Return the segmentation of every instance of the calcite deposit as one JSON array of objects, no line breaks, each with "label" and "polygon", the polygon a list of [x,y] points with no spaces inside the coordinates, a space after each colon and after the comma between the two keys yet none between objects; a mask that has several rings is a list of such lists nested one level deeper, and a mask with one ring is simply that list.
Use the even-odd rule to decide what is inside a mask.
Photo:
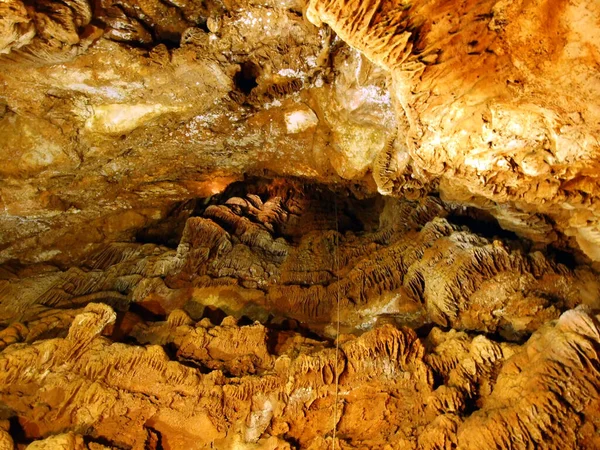
[{"label": "calcite deposit", "polygon": [[600,260],[600,232],[597,194],[600,169],[598,135],[599,131],[600,77],[597,69],[600,44],[600,3],[592,1],[567,2],[558,0],[510,1],[410,1],[310,0],[307,13],[308,20],[317,25],[328,24],[341,38],[388,72],[390,92],[395,99],[399,119],[398,142],[384,167],[392,182],[402,176],[404,165],[395,161],[408,153],[417,178],[424,183],[439,182],[439,191],[445,200],[477,206],[492,213],[504,227],[539,242],[552,242],[564,235],[594,260]]},{"label": "calcite deposit", "polygon": [[600,449],[600,75],[600,4],[594,0],[280,0],[63,0],[0,0],[0,450],[203,449],[267,450],[296,449]]}]

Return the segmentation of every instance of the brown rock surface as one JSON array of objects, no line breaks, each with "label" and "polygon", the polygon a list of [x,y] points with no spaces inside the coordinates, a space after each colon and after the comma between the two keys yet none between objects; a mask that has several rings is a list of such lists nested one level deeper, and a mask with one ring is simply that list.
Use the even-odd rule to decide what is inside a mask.
[{"label": "brown rock surface", "polygon": [[[438,182],[440,193],[446,200],[479,206],[495,215],[503,227],[539,241],[551,242],[558,239],[552,228],[572,238],[591,259],[600,260],[598,195],[600,167],[599,127],[600,80],[597,69],[600,46],[600,5],[594,1],[567,2],[558,0],[514,1],[410,1],[310,0],[307,16],[316,25],[327,23],[342,39],[363,52],[371,60],[389,71],[391,78],[390,91],[397,101],[400,146],[391,160],[411,158],[415,174],[423,183]],[[401,177],[403,166],[395,164],[388,177]]]},{"label": "brown rock surface", "polygon": [[201,1],[175,0],[0,0],[0,449],[116,449],[593,449],[600,448],[600,285],[598,275],[600,256],[600,128],[600,5],[594,0],[430,0],[219,0]]},{"label": "brown rock surface", "polygon": [[[492,0],[474,3],[371,1],[260,2],[162,2],[151,0],[100,1],[92,8],[86,0],[55,5],[39,0],[29,5],[12,0],[4,2],[0,23],[2,37],[0,135],[9,136],[2,159],[0,260],[71,262],[107,241],[130,239],[135,230],[167,215],[174,202],[220,192],[229,182],[248,173],[294,175],[330,182],[359,183],[364,190],[411,197],[434,188],[448,201],[476,206],[493,214],[503,227],[539,242],[580,248],[590,259],[599,260],[596,194],[599,169],[597,135],[599,85],[596,56],[599,50],[598,5],[589,0],[572,3],[550,0],[507,2]],[[300,16],[303,8],[312,22],[333,27],[316,29]],[[364,52],[368,59],[345,45],[340,38]],[[530,36],[539,36],[534,50]]]},{"label": "brown rock surface", "polygon": [[[331,448],[335,421],[335,445],[341,448],[445,448],[504,448],[518,428],[515,447],[552,442],[567,448],[594,447],[599,332],[591,308],[598,309],[599,290],[596,274],[585,266],[568,267],[497,228],[478,235],[468,229],[468,211],[448,207],[432,196],[415,201],[389,199],[361,200],[316,187],[279,180],[240,184],[211,200],[198,215],[165,222],[182,236],[177,250],[155,244],[111,244],[76,267],[64,271],[48,265],[8,267],[0,288],[2,331],[0,401],[17,442],[40,446],[136,448]],[[569,424],[564,434],[548,431],[558,421]],[[166,228],[161,224],[143,233],[155,237]],[[339,355],[332,341],[319,336],[338,336]],[[531,411],[543,411],[547,418],[541,421]]]},{"label": "brown rock surface", "polygon": [[[147,448],[154,442],[164,448],[234,448],[288,448],[293,444],[306,448],[329,448],[335,398],[335,350],[329,344],[286,333],[292,344],[276,345],[268,356],[273,362],[255,375],[240,372],[237,376],[204,366],[202,354],[181,356],[182,344],[176,358],[198,365],[196,369],[171,360],[158,344],[141,347],[114,343],[98,334],[116,318],[109,306],[91,303],[74,320],[67,337],[8,347],[0,354],[2,401],[17,416],[26,439],[38,439],[68,430],[87,430],[83,435],[87,442],[105,442],[110,447]],[[359,337],[341,336],[338,366],[339,381],[337,430],[340,448],[400,446],[438,449],[451,442],[459,448],[531,448],[594,448],[597,402],[600,329],[596,318],[581,310],[571,310],[538,330],[524,346],[500,344],[482,336],[472,338],[465,334],[434,329],[426,339],[419,339],[413,331],[386,325]],[[235,330],[239,344],[254,344],[257,325],[238,328],[230,323],[214,328],[211,354],[231,355],[230,343],[218,336],[226,329]],[[158,339],[177,341],[177,334],[206,333],[204,325],[181,325],[171,322],[152,331]],[[63,435],[52,439],[65,441],[65,448],[85,448],[76,435]],[[263,328],[263,347],[267,338]]]},{"label": "brown rock surface", "polygon": [[[477,235],[459,222],[466,219],[462,211],[452,210],[431,196],[417,202],[389,200],[374,202],[335,195],[318,187],[280,181],[245,186],[245,197],[228,197],[228,192],[205,207],[201,217],[188,217],[176,250],[153,244],[112,244],[83,263],[83,267],[63,271],[46,266],[30,271],[13,273],[12,279],[0,280],[0,318],[10,324],[0,335],[4,343],[32,341],[62,329],[79,308],[90,302],[104,302],[125,313],[134,303],[138,314],[167,315],[182,308],[198,320],[209,309],[218,308],[231,315],[265,321],[271,315],[297,320],[308,329],[334,337],[339,297],[340,323],[345,332],[363,330],[387,322],[416,327],[432,323],[451,328],[502,334],[506,339],[519,340],[567,309],[583,304],[599,308],[600,288],[596,274],[584,266],[570,268],[537,251],[532,251],[514,239]],[[178,339],[204,340],[185,331]]]}]

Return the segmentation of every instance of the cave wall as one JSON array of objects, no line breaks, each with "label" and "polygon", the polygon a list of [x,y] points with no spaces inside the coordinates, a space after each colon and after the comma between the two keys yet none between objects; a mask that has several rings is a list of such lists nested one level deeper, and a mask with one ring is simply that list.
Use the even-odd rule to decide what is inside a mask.
[{"label": "cave wall", "polygon": [[0,286],[0,363],[3,369],[0,381],[0,419],[5,418],[3,440],[32,448],[211,448],[388,448],[526,448],[531,445],[568,448],[595,448],[600,325],[594,312],[600,309],[600,286],[596,272],[557,253],[543,252],[491,220],[475,233],[468,227],[482,223],[481,211],[447,206],[435,195],[414,201],[385,197],[357,198],[349,192],[287,179],[257,179],[233,184],[219,195],[174,209],[170,218],[137,233],[146,242],[110,243],[79,265],[65,269],[48,264],[4,264]]},{"label": "cave wall", "polygon": [[503,226],[531,239],[548,242],[560,240],[562,234],[594,260],[598,260],[598,200],[598,111],[600,80],[596,69],[598,64],[600,5],[592,1],[567,2],[554,0],[526,1],[485,1],[481,2],[413,1],[366,2],[351,0],[311,0],[306,16],[316,25],[327,24],[344,40],[390,73],[390,91],[397,101],[399,123],[398,148],[391,151],[388,177],[393,181],[403,171],[403,165],[394,162],[394,156],[407,151],[412,159],[416,175],[424,183],[438,182],[441,195],[449,201],[478,206],[491,212]]},{"label": "cave wall", "polygon": [[3,3],[0,97],[0,132],[5,138],[2,160],[0,260],[71,262],[96,249],[101,242],[128,240],[137,229],[165,216],[176,201],[214,194],[246,174],[299,176],[321,182],[354,185],[364,192],[415,198],[436,190],[447,202],[478,207],[494,215],[504,228],[543,244],[581,250],[590,260],[598,260],[597,235],[597,99],[598,7],[594,1],[484,2],[383,2],[324,1],[320,2],[186,2],[130,1],[100,2],[74,1],[51,7],[39,0],[28,4],[13,0]]}]

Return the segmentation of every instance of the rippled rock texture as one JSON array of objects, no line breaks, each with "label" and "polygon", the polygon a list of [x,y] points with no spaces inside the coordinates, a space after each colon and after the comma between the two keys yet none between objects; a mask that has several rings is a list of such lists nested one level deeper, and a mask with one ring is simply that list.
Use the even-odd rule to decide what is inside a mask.
[{"label": "rippled rock texture", "polygon": [[600,5],[594,0],[484,0],[480,1],[412,0],[204,0],[0,0],[0,450],[9,449],[509,449],[599,449],[600,287],[599,131],[600,121]]},{"label": "rippled rock texture", "polygon": [[479,207],[496,217],[502,227],[540,243],[579,249],[588,258],[598,261],[598,110],[600,83],[595,59],[600,50],[598,4],[593,1],[478,2],[362,1],[209,2],[109,1],[90,4],[85,0],[64,2],[6,0],[0,15],[0,133],[5,139],[1,163],[0,210],[0,260],[72,262],[109,241],[130,240],[135,230],[166,216],[174,203],[219,192],[229,183],[248,174],[299,176],[322,182],[358,186],[366,192],[414,198],[436,191],[448,202]]},{"label": "rippled rock texture", "polygon": [[139,232],[138,239],[149,243],[110,243],[79,266],[64,270],[48,265],[25,266],[5,265],[5,280],[0,280],[1,319],[19,318],[20,322],[34,320],[40,324],[29,329],[6,328],[7,343],[20,338],[35,339],[46,330],[41,323],[56,323],[57,319],[47,308],[72,308],[96,301],[107,302],[118,310],[127,310],[132,302],[142,313],[163,316],[181,307],[198,320],[209,306],[240,318],[244,316],[264,322],[274,317],[293,319],[314,332],[335,336],[331,324],[339,320],[344,331],[366,330],[383,321],[414,327],[436,325],[464,330],[498,334],[517,341],[565,310],[581,304],[595,308],[600,306],[600,282],[592,269],[557,260],[560,254],[544,253],[505,232],[491,221],[485,225],[486,234],[472,232],[466,223],[482,223],[470,217],[470,210],[450,208],[434,197],[413,201],[376,197],[359,200],[345,192],[335,193],[319,185],[307,186],[282,180],[236,183],[222,195],[179,207],[171,219]]},{"label": "rippled rock texture", "polygon": [[[294,333],[268,330],[258,323],[239,327],[231,317],[216,326],[206,319],[197,323],[179,309],[171,313],[167,321],[134,327],[134,334],[145,346],[123,345],[101,335],[115,322],[116,314],[106,305],[91,303],[75,317],[66,337],[7,347],[0,355],[0,400],[19,419],[9,429],[28,440],[49,437],[27,448],[184,448],[331,448],[334,424],[336,448],[584,448],[597,448],[598,380],[600,331],[597,318],[581,310],[571,310],[540,328],[524,345],[502,344],[482,336],[471,337],[464,332],[434,330],[421,339],[412,330],[385,325],[360,336],[340,335],[338,354],[331,344]],[[7,446],[11,439],[5,431],[2,436]]]},{"label": "rippled rock texture", "polygon": [[571,448],[594,448],[599,329],[593,311],[599,309],[600,289],[595,272],[508,234],[490,219],[479,234],[468,228],[483,223],[477,211],[449,207],[433,196],[411,201],[380,197],[357,199],[345,190],[333,192],[323,186],[282,180],[236,182],[221,195],[179,207],[169,219],[139,232],[138,238],[149,242],[110,244],[77,267],[63,269],[46,264],[30,266],[5,265],[0,287],[1,400],[8,433],[21,444],[91,448],[276,448],[331,448],[334,438],[336,448],[508,448],[547,444]]},{"label": "rippled rock texture", "polygon": [[390,151],[389,162],[385,166],[391,189],[400,186],[404,165],[396,162],[410,156],[417,176],[424,183],[437,182],[443,198],[486,209],[498,218],[503,227],[539,241],[551,242],[558,240],[557,231],[574,241],[591,259],[600,260],[600,230],[598,221],[599,123],[600,78],[597,69],[599,44],[600,5],[593,1],[564,2],[555,0],[518,1],[407,1],[311,0],[306,16],[317,25],[328,24],[345,41],[362,51],[370,60],[389,71],[391,92],[397,103],[399,122],[398,147]]},{"label": "rippled rock texture", "polygon": [[[88,39],[96,39],[85,52],[57,64],[33,55],[29,44],[0,56],[0,130],[5,150],[0,157],[0,261],[73,263],[108,242],[130,240],[137,230],[165,216],[178,201],[218,194],[230,183],[247,175],[289,175],[330,182],[344,178],[359,181],[363,190],[374,192],[375,184],[368,181],[371,162],[396,133],[397,124],[384,71],[341,42],[330,31],[317,29],[302,18],[302,8],[291,4],[265,5],[234,5],[226,12],[202,2],[211,12],[207,19],[200,10],[179,22],[170,22],[179,44],[161,38],[159,22],[171,17],[159,9],[179,10],[163,1],[114,3],[92,21]],[[142,46],[138,38],[121,36],[127,44],[115,42],[115,34],[125,19],[140,26],[141,15],[156,36]],[[0,18],[15,33],[25,28],[25,19],[16,17],[12,1],[2,3],[13,12]],[[45,9],[44,1],[33,5]],[[183,28],[188,22],[201,24]],[[27,14],[36,15],[30,6]]]}]

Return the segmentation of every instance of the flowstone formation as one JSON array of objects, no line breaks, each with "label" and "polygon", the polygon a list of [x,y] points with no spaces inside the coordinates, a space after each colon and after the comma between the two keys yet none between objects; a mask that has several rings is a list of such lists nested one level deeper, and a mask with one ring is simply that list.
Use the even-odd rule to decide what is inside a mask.
[{"label": "flowstone formation", "polygon": [[[330,448],[334,443],[339,448],[449,448],[455,446],[466,449],[524,447],[543,442],[545,435],[561,448],[593,448],[599,444],[595,427],[598,410],[598,355],[594,349],[600,342],[597,318],[581,310],[570,311],[539,329],[524,346],[501,344],[482,336],[473,338],[462,332],[433,330],[426,339],[418,339],[414,331],[386,325],[359,337],[343,336],[338,359],[331,345],[290,332],[275,333],[270,347],[263,325],[236,326],[235,320],[225,319],[219,327],[205,321],[195,324],[182,310],[170,313],[168,320],[140,330],[136,336],[153,343],[140,347],[113,342],[100,334],[115,321],[116,314],[106,305],[90,303],[75,319],[66,337],[11,346],[2,353],[2,365],[3,403],[19,416],[20,434],[31,438],[51,436],[29,448],[102,448]],[[185,364],[171,360],[161,345],[171,340],[177,355]],[[333,444],[330,435],[335,422],[339,434]],[[214,369],[201,371],[208,357]],[[337,397],[339,418],[332,416]],[[340,374],[337,396],[334,374]],[[4,432],[4,443],[11,438]]]},{"label": "flowstone formation", "polygon": [[[575,242],[591,259],[600,260],[600,232],[597,194],[600,169],[599,124],[600,78],[597,69],[599,44],[600,3],[592,1],[565,2],[560,0],[508,1],[408,1],[310,0],[306,16],[317,25],[328,24],[339,36],[390,73],[390,90],[399,110],[399,146],[391,152],[393,156],[409,153],[418,178],[424,183],[437,182],[442,196],[447,200],[477,206],[494,214],[504,227],[541,242],[555,242],[557,231]],[[391,163],[388,169],[392,181],[403,173],[403,165]]]},{"label": "flowstone formation", "polygon": [[0,1],[0,358],[0,449],[250,449],[600,449],[600,225],[599,194],[600,8],[594,0],[476,1],[238,0],[191,1],[126,0]]},{"label": "flowstone formation", "polygon": [[575,265],[558,252],[542,251],[502,229],[489,218],[484,232],[475,233],[468,227],[483,223],[478,211],[449,207],[432,195],[415,202],[382,197],[356,198],[350,192],[281,179],[270,181],[257,179],[234,184],[221,195],[178,206],[168,220],[139,231],[137,243],[111,243],[77,267],[5,265],[0,288],[1,307],[0,356],[3,372],[0,395],[7,424],[5,440],[70,448],[314,448],[484,448],[499,448],[547,443],[568,448],[595,448],[600,326],[593,312],[600,307],[600,283],[591,268]]}]

